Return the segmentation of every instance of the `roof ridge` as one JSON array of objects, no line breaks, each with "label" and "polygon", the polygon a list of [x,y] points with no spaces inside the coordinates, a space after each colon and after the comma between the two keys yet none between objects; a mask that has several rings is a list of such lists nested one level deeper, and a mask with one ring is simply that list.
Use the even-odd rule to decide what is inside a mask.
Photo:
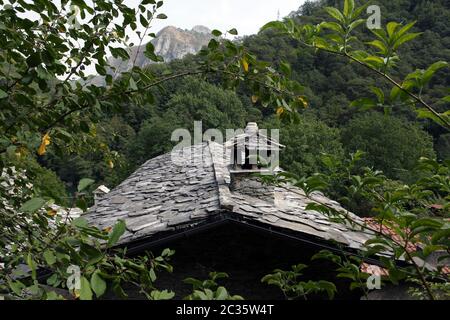
[{"label": "roof ridge", "polygon": [[[219,196],[219,205],[221,209],[233,210],[234,204],[232,200],[231,192],[229,188],[230,178],[231,180],[229,171],[224,163],[224,159],[226,161],[224,150],[225,149],[224,144],[220,144],[216,142],[212,141],[208,141],[208,148],[211,156],[213,169],[215,178],[217,183]],[[228,174],[225,173],[228,172]]]}]

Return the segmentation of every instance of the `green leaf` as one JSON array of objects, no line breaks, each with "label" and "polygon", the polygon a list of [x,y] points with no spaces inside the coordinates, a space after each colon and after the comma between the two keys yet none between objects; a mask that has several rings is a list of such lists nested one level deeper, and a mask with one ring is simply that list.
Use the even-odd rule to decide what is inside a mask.
[{"label": "green leaf", "polygon": [[388,38],[385,30],[381,29],[372,29],[371,32],[381,40],[385,42],[386,43],[388,43]]},{"label": "green leaf", "polygon": [[406,25],[399,30],[396,34],[396,35],[398,38],[405,34],[408,31],[416,24],[416,21],[415,21],[413,22],[412,22]]},{"label": "green leaf", "polygon": [[21,296],[22,294],[22,290],[25,289],[26,286],[21,282],[19,281],[14,281],[14,282],[8,279],[8,284],[11,289],[16,295]]},{"label": "green leaf", "polygon": [[92,274],[90,284],[92,289],[95,293],[98,298],[102,296],[105,293],[106,289],[106,282],[101,278],[99,269],[97,270]]},{"label": "green leaf", "polygon": [[442,240],[448,240],[450,237],[450,228],[446,228],[438,231],[433,234],[431,242],[434,244],[436,244],[440,242]]},{"label": "green leaf", "polygon": [[149,23],[147,19],[141,14],[139,17],[141,25],[146,28],[147,26],[148,28]]},{"label": "green leaf", "polygon": [[80,280],[80,285],[81,283],[80,290],[80,300],[92,300],[93,295],[92,292],[89,281],[83,276],[82,276]]},{"label": "green leaf", "polygon": [[166,248],[162,251],[161,256],[164,257],[168,257],[172,256],[175,252],[175,251],[168,248]]},{"label": "green leaf", "polygon": [[146,48],[144,52],[144,55],[148,58],[153,61],[157,61],[158,59],[155,53],[155,49],[154,45],[150,42],[149,41],[146,45]]},{"label": "green leaf", "polygon": [[281,32],[285,32],[287,31],[287,27],[286,26],[283,22],[279,21],[272,21],[270,22],[265,24],[260,30],[260,32],[270,29],[274,29]]},{"label": "green leaf", "polygon": [[226,300],[229,295],[226,289],[226,288],[222,287],[224,286],[219,286],[216,291],[215,300]]},{"label": "green leaf", "polygon": [[81,217],[78,217],[72,221],[72,225],[78,228],[84,228],[88,227],[89,223],[88,222],[85,218]]},{"label": "green leaf", "polygon": [[349,25],[348,29],[349,31],[350,32],[360,25],[366,22],[366,20],[364,19],[359,19],[354,21]]},{"label": "green leaf", "polygon": [[390,39],[392,37],[395,31],[399,26],[400,25],[396,22],[389,22],[386,27],[387,33]]},{"label": "green leaf", "polygon": [[219,42],[217,40],[213,39],[212,38],[208,44],[208,48],[212,50],[213,50],[219,47]]},{"label": "green leaf", "polygon": [[80,180],[77,188],[78,192],[84,191],[84,190],[95,182],[95,180],[87,178],[84,178]]},{"label": "green leaf", "polygon": [[428,245],[423,248],[423,253],[426,257],[430,255],[432,253],[436,251],[443,250],[447,249],[446,248],[446,246],[438,245]]},{"label": "green leaf", "polygon": [[318,25],[322,28],[330,29],[335,31],[341,34],[345,33],[344,32],[344,30],[341,25],[335,22],[323,22]]},{"label": "green leaf", "polygon": [[339,21],[339,22],[344,23],[345,21],[345,19],[341,12],[337,9],[332,7],[324,7],[325,11],[332,17]]},{"label": "green leaf", "polygon": [[95,64],[95,68],[98,74],[103,76],[107,74],[105,67],[98,64]]},{"label": "green leaf", "polygon": [[123,220],[119,220],[115,225],[112,231],[109,236],[108,241],[108,246],[113,246],[119,241],[120,237],[124,234],[126,229],[126,225],[124,221]]},{"label": "green leaf", "polygon": [[319,288],[326,291],[330,300],[332,300],[333,299],[335,294],[337,291],[336,286],[332,283],[328,281],[320,280],[317,284]]},{"label": "green leaf", "polygon": [[373,66],[378,67],[381,65],[384,65],[384,61],[381,57],[375,56],[371,56],[364,58],[363,61],[371,65],[375,65]]},{"label": "green leaf", "polygon": [[292,72],[291,71],[291,65],[290,67],[289,63],[285,62],[281,62],[280,65],[280,69],[283,74],[287,77],[290,77]]},{"label": "green leaf", "polygon": [[430,66],[425,72],[422,78],[422,80],[423,84],[424,84],[428,83],[434,74],[440,69],[444,68],[448,66],[448,63],[444,61],[438,61]]},{"label": "green leaf", "polygon": [[[418,118],[423,119],[428,119],[432,120],[437,123],[438,123],[445,127],[446,125],[439,117],[428,109],[424,108],[423,108],[416,110],[417,116]],[[450,117],[446,116],[445,114],[439,113],[439,116],[443,118],[448,122]]]},{"label": "green leaf", "polygon": [[413,230],[416,228],[423,226],[439,229],[442,227],[442,222],[435,219],[427,218],[420,218],[422,219],[418,219],[413,222],[410,228]]},{"label": "green leaf", "polygon": [[44,206],[47,201],[41,198],[34,198],[32,199],[31,199],[26,202],[21,206],[20,211],[23,211],[29,213],[33,213]]},{"label": "green leaf", "polygon": [[153,300],[168,300],[172,299],[175,295],[175,293],[171,291],[166,290],[160,291],[156,290],[153,290],[150,295]]},{"label": "green leaf", "polygon": [[410,41],[416,38],[418,36],[422,34],[420,33],[408,33],[410,34],[406,34],[397,39],[394,44],[393,47],[394,50],[398,49],[398,47],[408,41]]},{"label": "green leaf", "polygon": [[379,49],[381,54],[386,55],[388,53],[388,49],[385,44],[385,43],[379,40],[374,40],[370,42],[367,42],[367,44],[375,47]]},{"label": "green leaf", "polygon": [[379,103],[384,104],[385,100],[384,92],[379,88],[375,87],[370,87],[371,91],[377,96],[378,100]]},{"label": "green leaf", "polygon": [[238,32],[236,28],[234,28],[228,31],[228,33],[232,35],[238,35]]},{"label": "green leaf", "polygon": [[8,95],[5,91],[4,92],[1,88],[0,90],[0,99],[3,99],[9,96]]},{"label": "green leaf", "polygon": [[32,68],[38,66],[42,61],[41,55],[39,52],[35,52],[29,56],[26,61],[29,68]]},{"label": "green leaf", "polygon": [[352,13],[353,13],[354,7],[354,0],[345,0],[344,3],[344,8],[343,13],[345,17],[350,18]]},{"label": "green leaf", "polygon": [[366,8],[370,5],[370,1],[365,4],[355,9],[353,15],[352,14],[352,19],[355,19],[359,17],[364,10],[366,10]]},{"label": "green leaf", "polygon": [[354,101],[349,105],[352,107],[357,107],[361,108],[365,110],[375,107],[377,105],[375,101],[373,99],[367,98],[361,98]]},{"label": "green leaf", "polygon": [[151,268],[149,272],[149,276],[152,282],[155,282],[157,278],[156,274],[153,268]]},{"label": "green leaf", "polygon": [[129,87],[128,87],[129,89],[134,91],[138,90],[137,84],[136,83],[133,78],[134,77],[130,77],[129,82]]},{"label": "green leaf", "polygon": [[193,287],[193,289],[197,289],[201,287],[202,287],[202,281],[201,281],[197,279],[191,278],[190,277],[183,280],[183,283],[192,285]]},{"label": "green leaf", "polygon": [[318,48],[322,49],[326,49],[327,50],[331,49],[329,44],[328,41],[323,38],[316,37],[314,40],[314,41],[313,45]]},{"label": "green leaf", "polygon": [[222,34],[222,32],[218,30],[214,29],[216,30],[214,30],[211,32],[213,36],[214,35],[216,37],[220,37]]},{"label": "green leaf", "polygon": [[167,19],[167,16],[164,14],[158,14],[156,18],[159,19]]},{"label": "green leaf", "polygon": [[32,278],[35,279],[36,279],[36,264],[31,254],[32,253],[28,253],[27,257],[26,262],[29,268],[31,269],[32,273]]},{"label": "green leaf", "polygon": [[47,264],[51,266],[52,265],[55,263],[56,263],[56,257],[51,250],[46,250],[43,254],[43,256]]},{"label": "green leaf", "polygon": [[326,250],[321,250],[321,251],[315,254],[311,259],[312,260],[323,259],[331,261],[337,264],[340,264],[342,260],[341,257],[335,254],[330,251]]},{"label": "green leaf", "polygon": [[390,96],[390,98],[391,102],[395,101],[400,95],[401,97],[402,91],[399,87],[395,86],[391,89]]},{"label": "green leaf", "polygon": [[[88,261],[87,265],[94,265],[103,259],[104,257],[103,252],[98,249],[94,247],[84,243],[83,242],[80,246],[80,255],[82,255],[84,259]],[[87,233],[91,234],[90,230],[88,230],[84,229],[83,231]]]}]

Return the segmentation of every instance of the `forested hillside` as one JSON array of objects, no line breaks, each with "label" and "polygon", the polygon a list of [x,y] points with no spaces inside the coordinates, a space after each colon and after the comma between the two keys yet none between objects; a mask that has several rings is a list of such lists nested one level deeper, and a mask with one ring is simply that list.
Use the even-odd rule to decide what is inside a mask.
[{"label": "forested hillside", "polygon": [[[450,135],[431,121],[417,120],[415,112],[408,106],[399,104],[390,109],[383,108],[366,111],[350,106],[351,102],[365,95],[371,96],[369,86],[388,87],[382,79],[374,77],[366,70],[341,58],[302,47],[287,37],[274,37],[271,30],[240,40],[260,59],[276,64],[285,59],[290,63],[294,79],[305,85],[304,91],[309,104],[302,114],[300,122],[282,127],[280,140],[288,146],[281,159],[283,167],[301,176],[323,170],[322,153],[328,153],[341,161],[357,150],[367,152],[362,163],[384,171],[390,178],[408,180],[414,175],[412,170],[420,156],[446,158],[450,156]],[[120,182],[139,165],[148,159],[169,151],[172,146],[170,135],[175,128],[192,128],[194,120],[203,120],[203,128],[216,128],[241,127],[248,121],[259,121],[261,128],[278,126],[272,111],[252,102],[247,90],[243,88],[236,93],[225,90],[215,84],[215,78],[192,77],[167,83],[163,89],[154,89],[155,102],[136,105],[124,105],[119,115],[104,114],[104,120],[99,127],[97,138],[117,152],[113,169],[102,157],[101,152],[55,158],[51,153],[39,160],[43,168],[51,169],[59,176],[52,179],[55,185],[61,185],[60,178],[70,193],[81,177],[88,177],[112,187]],[[382,21],[418,21],[412,31],[424,33],[402,47],[401,54],[402,59],[395,70],[397,76],[405,75],[417,68],[424,68],[434,61],[450,61],[450,7],[448,1],[406,1],[383,1],[373,2],[381,5]],[[331,1],[309,1],[292,14],[299,21],[319,23],[327,16],[322,7],[335,4]],[[441,71],[432,81],[424,97],[440,108],[444,108],[443,103],[434,98],[447,94],[444,88],[448,87],[450,80],[449,72]],[[194,55],[162,65],[148,66],[160,74],[168,74],[187,69],[196,59]],[[47,188],[52,191],[62,188]],[[369,32],[365,27],[362,32]]]}]

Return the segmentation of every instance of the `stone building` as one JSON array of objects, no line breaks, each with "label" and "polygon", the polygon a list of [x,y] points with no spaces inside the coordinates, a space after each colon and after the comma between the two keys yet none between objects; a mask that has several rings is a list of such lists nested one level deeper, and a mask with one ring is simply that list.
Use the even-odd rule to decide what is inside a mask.
[{"label": "stone building", "polygon": [[[306,279],[326,279],[335,280],[335,266],[325,262],[311,262],[310,257],[319,250],[325,248],[341,252],[355,253],[371,235],[344,224],[331,221],[325,214],[305,208],[311,202],[324,203],[339,210],[346,211],[339,204],[317,192],[306,198],[302,190],[290,185],[275,186],[264,184],[258,174],[269,174],[280,169],[273,166],[271,171],[259,161],[251,161],[251,157],[261,151],[269,162],[277,152],[283,149],[282,145],[262,134],[255,123],[249,123],[244,132],[223,144],[211,141],[178,150],[149,160],[116,188],[99,198],[86,216],[91,222],[102,228],[110,227],[119,219],[126,221],[127,229],[119,244],[127,247],[130,254],[139,254],[148,249],[157,253],[167,247],[177,250],[173,260],[174,274],[162,275],[156,284],[160,287],[175,290],[179,299],[189,292],[190,287],[181,283],[184,278],[191,277],[206,279],[209,271],[227,272],[230,277],[224,284],[233,294],[239,294],[247,298],[282,298],[279,290],[261,283],[261,278],[276,268],[289,269],[293,264],[304,263],[310,266],[305,274]],[[347,290],[348,284],[338,280],[338,298],[360,298],[360,293]],[[363,222],[359,217],[347,212],[354,220]]]}]

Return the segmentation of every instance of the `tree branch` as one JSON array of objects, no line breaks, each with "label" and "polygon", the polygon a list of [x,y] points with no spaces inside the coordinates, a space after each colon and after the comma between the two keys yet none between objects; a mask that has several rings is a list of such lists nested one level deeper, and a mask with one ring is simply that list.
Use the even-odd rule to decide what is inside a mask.
[{"label": "tree branch", "polygon": [[345,57],[350,60],[355,62],[364,67],[375,73],[381,77],[385,79],[406,94],[421,104],[427,109],[442,122],[447,130],[450,130],[450,122],[446,119],[438,112],[431,106],[427,103],[420,97],[406,89],[400,84],[396,81],[390,76],[363,62],[352,56],[346,52],[341,52],[319,47],[307,43],[301,40],[299,40],[302,44],[308,47],[323,51],[329,53],[340,56]]}]

